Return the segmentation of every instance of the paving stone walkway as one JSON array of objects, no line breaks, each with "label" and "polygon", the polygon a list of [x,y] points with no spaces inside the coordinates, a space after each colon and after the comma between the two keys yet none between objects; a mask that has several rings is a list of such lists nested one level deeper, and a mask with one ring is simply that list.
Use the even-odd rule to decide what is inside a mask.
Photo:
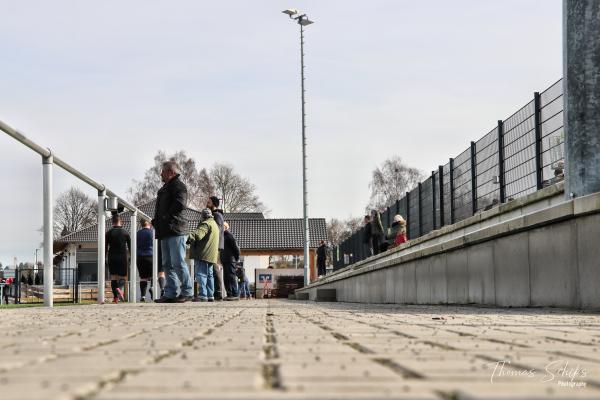
[{"label": "paving stone walkway", "polygon": [[600,399],[600,314],[544,309],[505,309],[454,307],[370,305],[255,300],[226,303],[149,304],[59,307],[55,308],[0,309],[0,399],[130,400],[137,399],[506,399],[558,398],[567,399]]}]

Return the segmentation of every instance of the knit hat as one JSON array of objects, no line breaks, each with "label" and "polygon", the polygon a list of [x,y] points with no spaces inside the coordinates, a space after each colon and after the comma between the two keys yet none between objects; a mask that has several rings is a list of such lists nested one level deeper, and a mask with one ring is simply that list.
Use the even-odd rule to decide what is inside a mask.
[{"label": "knit hat", "polygon": [[214,196],[211,196],[209,197],[211,201],[215,207],[219,207],[220,201],[218,197]]},{"label": "knit hat", "polygon": [[394,222],[397,222],[401,224],[405,224],[406,222],[402,216],[398,214],[394,216]]},{"label": "knit hat", "polygon": [[201,216],[202,220],[205,220],[213,217],[211,210],[207,208],[206,208],[201,211]]}]

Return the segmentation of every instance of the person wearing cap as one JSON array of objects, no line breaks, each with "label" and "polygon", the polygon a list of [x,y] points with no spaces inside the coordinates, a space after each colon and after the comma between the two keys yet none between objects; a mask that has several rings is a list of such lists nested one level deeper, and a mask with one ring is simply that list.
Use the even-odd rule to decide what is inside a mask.
[{"label": "person wearing cap", "polygon": [[382,246],[382,251],[395,247],[407,241],[406,230],[406,222],[402,216],[398,214],[394,216],[393,222],[390,228],[388,228],[386,235],[386,240]]},{"label": "person wearing cap", "polygon": [[219,256],[219,250],[218,248],[220,231],[210,209],[204,209],[201,213],[201,221],[197,229],[190,234],[187,243],[190,244],[190,250],[191,256],[194,260],[195,272],[195,276],[199,286],[199,298],[192,301],[214,301],[214,284],[212,279],[213,275],[214,267],[218,260]]},{"label": "person wearing cap", "polygon": [[[216,223],[218,226],[220,231],[219,238],[219,254],[223,251],[225,245],[224,232],[224,224],[223,211],[218,208],[220,204],[220,199],[215,196],[210,196],[207,202],[207,208],[211,210]],[[215,299],[222,300],[227,297],[227,293],[225,287],[223,275],[223,267],[219,260],[219,262],[215,264],[215,273],[213,277],[215,289]]]},{"label": "person wearing cap", "polygon": [[[154,217],[151,223],[155,229],[156,238],[160,241],[163,268],[166,276],[166,282],[164,296],[154,301],[160,303],[179,303],[191,300],[193,292],[191,279],[188,266],[185,260],[185,247],[188,224],[183,214],[187,201],[187,188],[180,178],[180,168],[174,160],[162,163],[161,178],[164,184],[158,192]],[[177,296],[178,286],[181,293]]]}]

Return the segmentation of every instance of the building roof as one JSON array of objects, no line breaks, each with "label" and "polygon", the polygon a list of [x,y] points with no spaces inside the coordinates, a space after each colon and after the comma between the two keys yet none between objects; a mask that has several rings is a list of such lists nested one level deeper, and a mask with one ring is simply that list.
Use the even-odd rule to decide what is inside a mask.
[{"label": "building roof", "polygon": [[[262,212],[249,212],[247,213],[225,213],[224,216],[227,221],[231,220],[248,219],[265,219],[265,218]],[[141,211],[149,216],[153,216],[155,211],[156,199],[138,207]],[[200,212],[197,210],[189,208],[186,214],[190,218],[195,222],[199,221]]]},{"label": "building roof", "polygon": [[[236,238],[241,250],[303,249],[303,219],[266,219],[262,213],[226,213],[223,218],[229,223],[231,232]],[[74,243],[97,242],[97,224],[90,226],[57,239],[54,243]],[[324,218],[309,219],[310,237],[310,248],[318,247],[320,240],[327,240],[326,222]],[[186,209],[183,214],[188,221],[190,229],[195,229],[200,221],[200,212],[192,209]],[[138,208],[151,217],[154,213],[155,200]],[[121,214],[124,224],[124,229],[130,231],[130,221],[132,213],[128,211]],[[112,224],[110,218],[106,218],[106,225],[108,230]]]}]

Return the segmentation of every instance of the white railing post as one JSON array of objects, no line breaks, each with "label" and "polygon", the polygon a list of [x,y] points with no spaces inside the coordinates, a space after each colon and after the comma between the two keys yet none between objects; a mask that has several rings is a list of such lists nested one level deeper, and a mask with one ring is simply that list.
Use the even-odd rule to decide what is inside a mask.
[{"label": "white railing post", "polygon": [[44,281],[44,305],[47,307],[53,307],[53,202],[52,191],[53,157],[51,151],[50,154],[42,157],[43,167],[43,251],[44,271],[43,275]]},{"label": "white railing post", "polygon": [[105,210],[104,203],[106,195],[106,190],[103,188],[102,190],[98,190],[98,208],[97,213],[98,235],[98,256],[97,273],[98,277],[97,298],[97,304],[104,304],[105,300]]},{"label": "white railing post", "polygon": [[154,300],[160,298],[160,291],[158,287],[158,261],[159,263],[158,256],[158,241],[156,238],[154,227],[152,230],[153,246],[153,252],[152,275],[152,284],[153,296]]},{"label": "white railing post", "polygon": [[130,222],[130,237],[131,241],[130,258],[129,289],[129,302],[133,303],[137,302],[137,259],[137,210],[135,210],[131,213]]}]

